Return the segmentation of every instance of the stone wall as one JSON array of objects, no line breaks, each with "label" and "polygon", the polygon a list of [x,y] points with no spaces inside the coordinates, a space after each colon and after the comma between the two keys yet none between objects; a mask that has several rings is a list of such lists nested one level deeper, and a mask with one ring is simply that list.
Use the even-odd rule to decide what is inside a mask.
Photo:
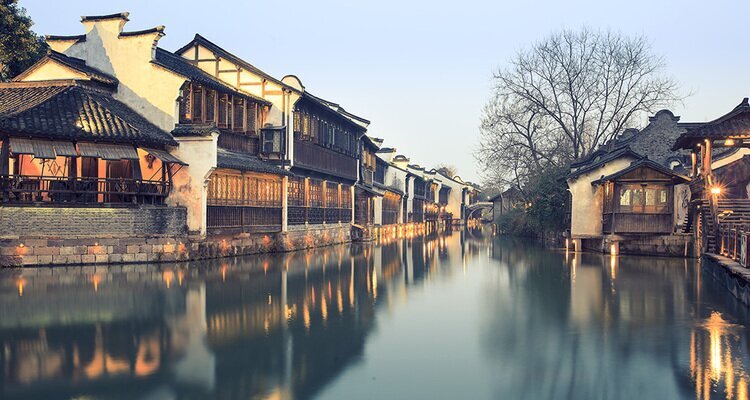
[{"label": "stone wall", "polygon": [[692,235],[688,234],[672,234],[670,235],[653,235],[635,236],[607,235],[602,238],[597,238],[581,239],[581,246],[583,250],[605,253],[610,253],[612,243],[617,244],[619,254],[628,255],[668,256],[681,257],[695,257]]},{"label": "stone wall", "polygon": [[297,227],[293,230],[285,233],[251,233],[203,238],[184,235],[172,235],[132,237],[93,236],[81,237],[68,236],[64,238],[42,237],[24,237],[0,239],[0,266],[7,267],[51,265],[110,264],[182,261],[264,253],[289,251],[337,244],[351,241],[351,223],[343,224],[311,225]]},{"label": "stone wall", "polygon": [[724,287],[746,306],[750,306],[750,270],[741,266],[740,264],[728,258],[712,254],[704,254],[701,260],[701,267],[703,271],[711,275],[719,285]]},{"label": "stone wall", "polygon": [[177,236],[186,234],[186,211],[185,207],[141,206],[112,208],[108,207],[46,207],[24,206],[0,206],[0,238],[41,237],[66,238],[156,236]]}]

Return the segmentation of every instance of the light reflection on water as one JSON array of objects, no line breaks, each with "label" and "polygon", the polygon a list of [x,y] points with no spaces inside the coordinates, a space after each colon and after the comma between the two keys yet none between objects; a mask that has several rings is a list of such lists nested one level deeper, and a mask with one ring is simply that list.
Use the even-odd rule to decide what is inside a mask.
[{"label": "light reflection on water", "polygon": [[486,238],[475,232],[455,232],[447,236],[394,240],[378,245],[339,246],[282,255],[224,259],[188,264],[0,270],[0,365],[2,369],[1,398],[187,399],[396,398],[632,399],[643,398],[748,399],[748,310],[704,276],[693,260],[577,254],[545,250],[525,241]]}]

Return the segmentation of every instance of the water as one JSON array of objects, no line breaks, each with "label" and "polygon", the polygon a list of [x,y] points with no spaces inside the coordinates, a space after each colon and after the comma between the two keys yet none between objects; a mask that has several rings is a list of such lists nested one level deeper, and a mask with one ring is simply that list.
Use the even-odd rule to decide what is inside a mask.
[{"label": "water", "polygon": [[2,370],[1,398],[120,399],[497,399],[661,399],[684,398],[746,399],[750,377],[748,311],[709,279],[692,260],[564,254],[519,241],[456,232],[446,237],[395,241],[380,246],[364,245],[340,246],[282,255],[218,260],[177,265],[0,270],[0,363]]}]

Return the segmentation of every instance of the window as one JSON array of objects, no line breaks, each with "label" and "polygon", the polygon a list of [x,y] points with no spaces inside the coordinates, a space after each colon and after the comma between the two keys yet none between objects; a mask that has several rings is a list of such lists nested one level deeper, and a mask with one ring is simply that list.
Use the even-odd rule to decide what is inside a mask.
[{"label": "window", "polygon": [[253,133],[257,133],[257,114],[258,104],[251,102],[247,102],[246,119],[246,131]]},{"label": "window", "polygon": [[621,191],[620,198],[620,206],[630,206],[631,204],[631,192],[629,189],[625,189]]},{"label": "window", "polygon": [[234,97],[232,111],[233,111],[232,126],[233,131],[240,132],[245,131],[244,125],[245,119],[244,115],[245,107],[243,98]]},{"label": "window", "polygon": [[668,213],[672,209],[669,205],[670,193],[670,188],[664,185],[646,184],[626,184],[620,186],[619,191],[620,195],[619,204],[619,212],[630,213]]},{"label": "window", "polygon": [[201,86],[197,85],[192,85],[192,101],[193,105],[192,109],[193,119],[192,117],[193,122],[197,123],[202,122],[203,112],[203,91]]},{"label": "window", "polygon": [[212,90],[206,90],[205,99],[205,122],[215,122],[216,91]]},{"label": "window", "polygon": [[186,82],[182,87],[180,91],[180,99],[179,103],[180,109],[180,123],[187,123],[192,122],[192,112],[191,89],[190,84]]},{"label": "window", "polygon": [[221,94],[219,98],[218,126],[221,128],[228,128],[228,120],[229,112],[228,114],[229,100],[229,96],[225,94]]}]

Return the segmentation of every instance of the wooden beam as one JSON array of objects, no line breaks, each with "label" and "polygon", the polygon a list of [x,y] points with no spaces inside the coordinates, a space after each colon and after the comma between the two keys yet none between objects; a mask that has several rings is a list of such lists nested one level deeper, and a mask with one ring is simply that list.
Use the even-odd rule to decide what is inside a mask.
[{"label": "wooden beam", "polygon": [[234,73],[238,72],[239,69],[227,69],[221,70],[222,69],[218,70],[218,73]]}]

